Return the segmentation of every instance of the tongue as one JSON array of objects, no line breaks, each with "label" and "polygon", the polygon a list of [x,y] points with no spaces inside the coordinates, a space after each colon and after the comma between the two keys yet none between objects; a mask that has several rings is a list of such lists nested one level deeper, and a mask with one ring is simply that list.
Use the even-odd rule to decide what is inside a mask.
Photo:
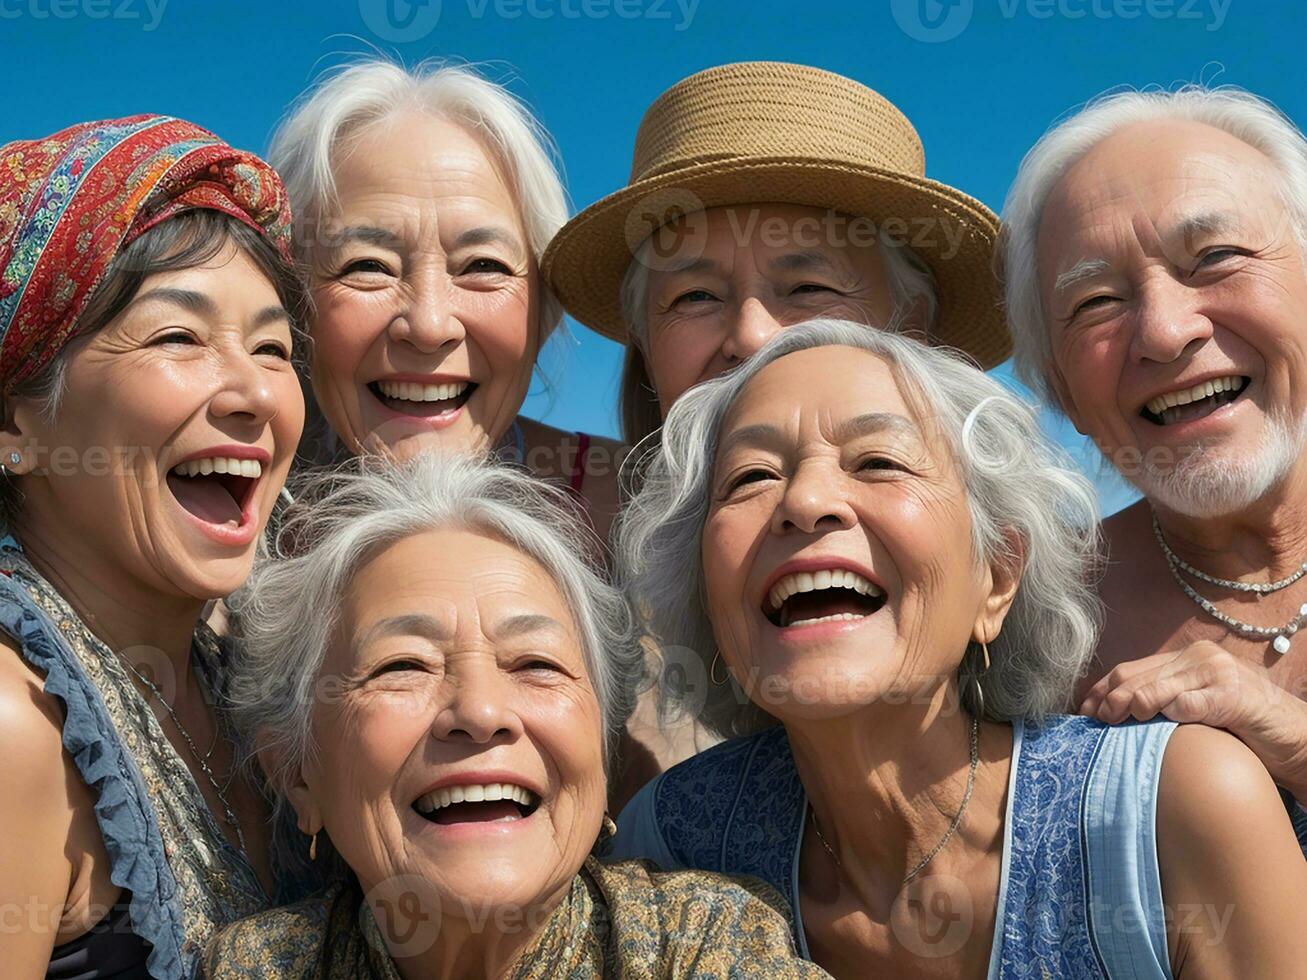
[{"label": "tongue", "polygon": [[509,800],[475,803],[455,803],[441,809],[434,814],[434,822],[444,825],[467,822],[491,822],[522,819],[522,813],[517,804]]},{"label": "tongue", "polygon": [[180,477],[169,473],[167,480],[170,490],[183,508],[196,517],[208,523],[221,525],[235,522],[238,526],[242,517],[240,507],[229,491],[215,477]]}]

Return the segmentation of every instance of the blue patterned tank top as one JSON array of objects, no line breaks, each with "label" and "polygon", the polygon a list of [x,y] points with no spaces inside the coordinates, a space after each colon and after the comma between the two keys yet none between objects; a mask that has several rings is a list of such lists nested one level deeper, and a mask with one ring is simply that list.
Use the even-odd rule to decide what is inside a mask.
[{"label": "blue patterned tank top", "polygon": [[[1015,722],[1001,876],[988,980],[1094,980],[1111,977],[1156,980],[1171,979],[1155,834],[1157,794],[1164,750],[1175,725],[1167,720],[1110,727],[1081,716],[1053,716],[1038,724]],[[810,958],[802,926],[797,863],[808,807],[784,728],[778,727],[723,743],[669,770],[642,789],[620,816],[611,854],[616,858],[647,857],[666,869],[693,868],[761,877],[792,901],[799,951]]]}]

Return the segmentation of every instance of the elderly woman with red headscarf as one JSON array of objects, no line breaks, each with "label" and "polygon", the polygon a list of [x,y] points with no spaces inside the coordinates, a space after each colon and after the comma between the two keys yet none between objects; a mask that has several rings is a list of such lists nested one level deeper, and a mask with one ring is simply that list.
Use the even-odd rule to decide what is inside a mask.
[{"label": "elderly woman with red headscarf", "polygon": [[232,742],[214,708],[224,686],[218,641],[201,619],[205,604],[241,586],[289,468],[305,412],[291,353],[305,294],[289,260],[290,212],[280,179],[267,164],[187,122],[157,115],[77,125],[49,137],[0,147],[0,539],[0,741],[12,747],[0,772],[0,906],[24,914],[4,921],[6,977],[182,977],[193,971],[198,952],[217,927],[269,906],[273,885],[265,809],[256,790],[235,774]]}]

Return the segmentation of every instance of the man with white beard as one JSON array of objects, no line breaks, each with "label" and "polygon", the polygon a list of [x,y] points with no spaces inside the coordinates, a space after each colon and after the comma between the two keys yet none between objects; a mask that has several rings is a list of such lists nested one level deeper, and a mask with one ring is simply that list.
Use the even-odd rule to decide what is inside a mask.
[{"label": "man with white beard", "polygon": [[1157,715],[1229,728],[1251,746],[1285,790],[1307,801],[1307,603],[1307,289],[1307,143],[1297,128],[1264,101],[1244,92],[1189,87],[1175,92],[1124,93],[1100,100],[1047,133],[1025,158],[1004,209],[1006,297],[1019,375],[1062,409],[1145,498],[1106,521],[1105,626],[1097,662],[1081,687],[1082,711],[1109,722]]}]

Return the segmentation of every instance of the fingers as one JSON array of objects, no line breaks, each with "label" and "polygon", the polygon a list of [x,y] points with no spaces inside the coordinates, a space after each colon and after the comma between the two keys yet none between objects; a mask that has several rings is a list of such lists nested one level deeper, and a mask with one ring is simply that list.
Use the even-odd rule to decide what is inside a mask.
[{"label": "fingers", "polygon": [[[1187,661],[1185,651],[1156,654],[1119,665],[1094,684],[1087,693],[1080,708],[1080,713],[1097,718],[1104,703],[1113,692],[1135,688],[1142,682],[1162,672],[1172,672],[1183,669]],[[1120,704],[1125,694],[1115,695],[1111,703],[1115,706]]]}]

